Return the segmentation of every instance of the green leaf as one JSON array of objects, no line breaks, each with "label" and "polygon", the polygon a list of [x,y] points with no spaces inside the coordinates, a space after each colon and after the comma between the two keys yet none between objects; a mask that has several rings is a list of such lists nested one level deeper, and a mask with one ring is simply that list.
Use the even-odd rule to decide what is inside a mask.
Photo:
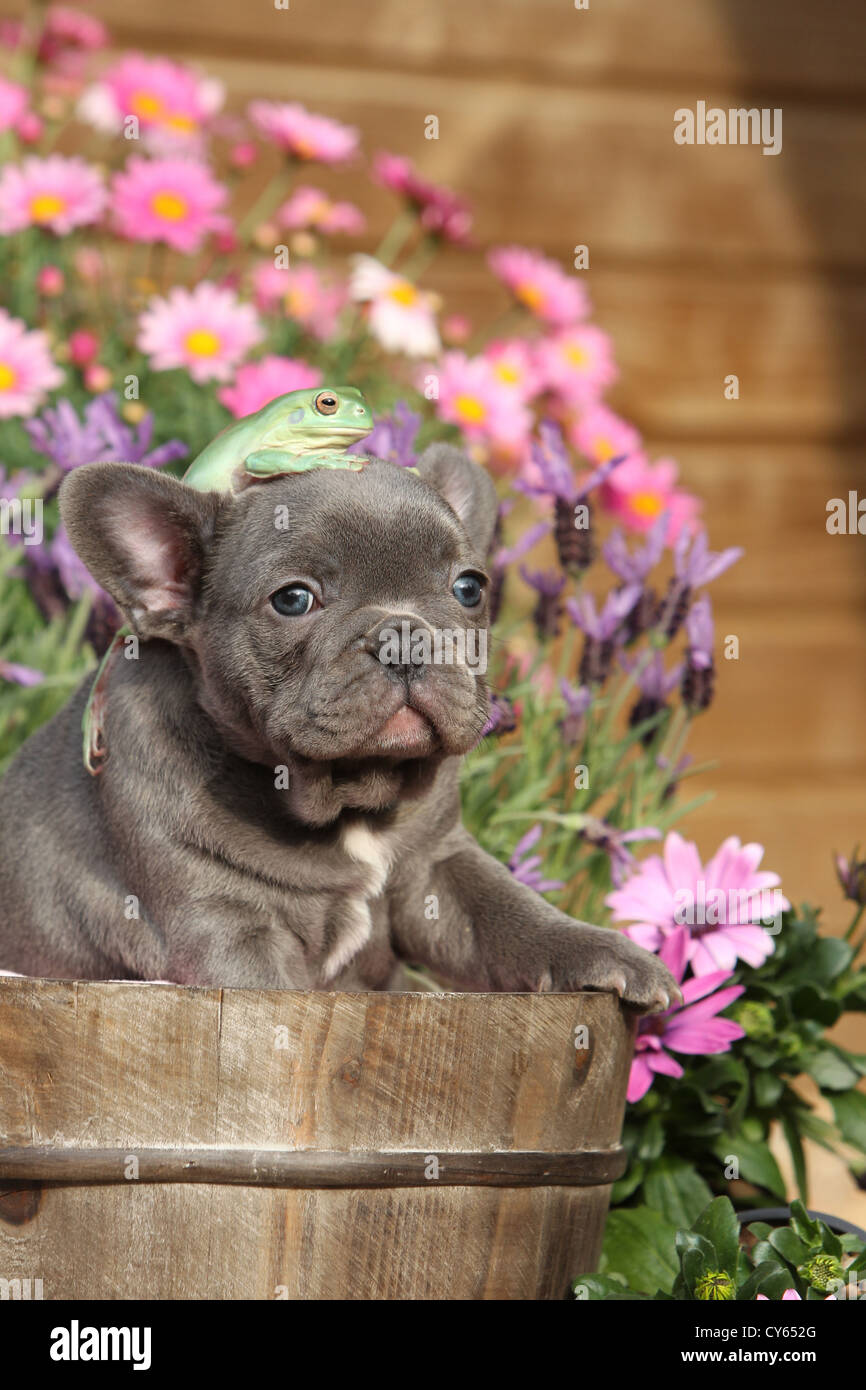
[{"label": "green leaf", "polygon": [[638,1157],[647,1161],[652,1161],[660,1157],[665,1147],[665,1133],[661,1118],[657,1113],[652,1113],[646,1123],[640,1137],[636,1152]]},{"label": "green leaf", "polygon": [[728,1197],[720,1196],[713,1200],[694,1224],[693,1230],[695,1234],[706,1239],[713,1248],[718,1261],[718,1268],[723,1269],[734,1278],[736,1274],[740,1227],[732,1203]]},{"label": "green leaf", "polygon": [[644,1197],[647,1205],[657,1210],[674,1226],[680,1228],[689,1228],[712,1199],[712,1192],[708,1185],[699,1175],[692,1164],[683,1159],[674,1157],[663,1157],[654,1161],[648,1170],[644,1182]]},{"label": "green leaf", "polygon": [[846,1059],[838,1049],[828,1045],[817,1052],[805,1065],[805,1069],[822,1089],[841,1091],[849,1090],[859,1081],[859,1073]]},{"label": "green leaf", "polygon": [[841,1005],[824,991],[813,985],[804,985],[794,991],[791,997],[791,1004],[795,1017],[814,1019],[828,1027],[832,1026],[841,1015]]},{"label": "green leaf", "polygon": [[804,1201],[808,1201],[808,1177],[805,1153],[801,1139],[797,1121],[799,1116],[796,1111],[789,1110],[782,1113],[781,1118],[782,1128],[791,1157],[796,1181],[799,1194]]},{"label": "green leaf", "polygon": [[670,1292],[679,1269],[679,1262],[676,1250],[676,1228],[651,1207],[613,1210],[608,1217],[603,1250],[604,1273],[608,1275],[621,1274],[630,1287],[642,1293],[652,1294],[657,1290]]},{"label": "green leaf", "polygon": [[781,1263],[768,1262],[760,1265],[739,1292],[738,1300],[754,1301],[759,1293],[773,1301],[781,1301],[785,1292],[797,1286],[797,1281],[785,1264]]},{"label": "green leaf", "polygon": [[866,1153],[866,1094],[853,1090],[831,1098],[836,1122],[844,1139]]},{"label": "green leaf", "polygon": [[741,1133],[734,1135],[723,1135],[714,1142],[713,1151],[724,1162],[730,1154],[738,1160],[740,1177],[783,1199],[785,1198],[785,1185],[777,1163],[766,1142],[748,1139]]},{"label": "green leaf", "polygon": [[790,1264],[796,1268],[805,1258],[809,1248],[790,1226],[785,1226],[772,1231],[768,1238],[770,1246],[775,1250]]},{"label": "green leaf", "polygon": [[646,1301],[649,1296],[630,1289],[618,1280],[594,1274],[579,1277],[572,1286],[576,1301]]},{"label": "green leaf", "polygon": [[853,951],[850,945],[842,939],[834,937],[821,937],[810,954],[809,963],[810,975],[822,983],[829,984],[846,970],[853,958]]},{"label": "green leaf", "polygon": [[769,1071],[758,1071],[753,1078],[753,1088],[755,1103],[762,1109],[770,1109],[775,1106],[784,1088],[784,1083],[781,1078]]}]

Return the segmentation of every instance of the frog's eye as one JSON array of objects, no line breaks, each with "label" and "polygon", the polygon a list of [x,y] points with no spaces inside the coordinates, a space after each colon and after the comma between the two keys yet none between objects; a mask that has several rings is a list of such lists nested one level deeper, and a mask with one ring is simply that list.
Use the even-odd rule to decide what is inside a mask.
[{"label": "frog's eye", "polygon": [[326,390],[319,393],[314,400],[315,409],[321,414],[326,415],[333,415],[337,411],[339,404],[339,399],[335,393]]},{"label": "frog's eye", "polygon": [[313,592],[303,584],[293,584],[277,590],[271,597],[271,605],[280,616],[293,617],[303,616],[311,611],[316,601]]}]

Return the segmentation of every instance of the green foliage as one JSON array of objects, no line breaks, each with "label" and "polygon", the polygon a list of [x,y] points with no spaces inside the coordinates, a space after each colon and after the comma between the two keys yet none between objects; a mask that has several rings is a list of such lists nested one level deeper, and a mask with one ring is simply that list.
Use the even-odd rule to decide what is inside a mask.
[{"label": "green foliage", "polygon": [[577,1298],[590,1301],[608,1300],[749,1301],[760,1295],[774,1302],[791,1290],[807,1301],[850,1295],[858,1274],[866,1268],[866,1245],[854,1235],[836,1236],[823,1221],[811,1219],[800,1201],[792,1203],[789,1223],[777,1228],[754,1222],[744,1237],[731,1201],[722,1195],[707,1204],[690,1226],[677,1227],[649,1205],[610,1214],[600,1273],[580,1276],[573,1285]]},{"label": "green foliage", "polygon": [[[623,1141],[631,1159],[626,1175],[613,1187],[613,1205],[647,1206],[681,1227],[701,1197],[728,1192],[730,1179],[738,1177],[756,1189],[753,1196],[738,1199],[757,1206],[785,1198],[785,1184],[768,1142],[771,1125],[778,1120],[789,1149],[801,1198],[809,1200],[803,1142],[806,1137],[834,1150],[844,1141],[866,1156],[866,1095],[854,1088],[866,1073],[866,1059],[826,1039],[826,1030],[847,1012],[864,1012],[866,967],[856,964],[855,949],[845,940],[819,937],[817,913],[806,907],[785,914],[773,953],[759,969],[741,963],[733,977],[746,991],[726,1013],[746,1028],[746,1036],[718,1057],[678,1057],[685,1070],[681,1079],[659,1077],[645,1097],[627,1110]],[[834,1107],[835,1127],[820,1119],[791,1083],[805,1072]]]},{"label": "green foliage", "polygon": [[63,615],[46,624],[31,596],[25,581],[15,573],[21,556],[13,547],[4,544],[0,552],[0,660],[21,664],[42,672],[45,678],[40,684],[26,687],[0,681],[0,773],[24,740],[58,711],[94,663],[93,653],[82,640],[91,602],[86,595]]}]

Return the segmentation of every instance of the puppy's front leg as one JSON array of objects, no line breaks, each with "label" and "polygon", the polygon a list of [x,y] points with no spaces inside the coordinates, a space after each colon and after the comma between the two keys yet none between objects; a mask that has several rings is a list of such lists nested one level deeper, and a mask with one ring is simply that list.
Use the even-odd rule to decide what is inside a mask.
[{"label": "puppy's front leg", "polygon": [[455,851],[432,867],[425,883],[413,883],[408,870],[393,887],[389,902],[395,950],[407,961],[426,964],[457,987],[472,990],[572,992],[584,989],[614,991],[631,1005],[644,1011],[664,1010],[679,995],[676,984],[666,967],[653,955],[615,931],[574,921],[515,879],[508,869],[484,852],[464,829],[455,835]]}]

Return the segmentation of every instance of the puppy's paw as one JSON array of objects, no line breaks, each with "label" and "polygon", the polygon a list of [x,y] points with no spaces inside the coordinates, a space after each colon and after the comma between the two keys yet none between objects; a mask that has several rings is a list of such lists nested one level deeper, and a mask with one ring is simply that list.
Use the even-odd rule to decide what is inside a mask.
[{"label": "puppy's paw", "polygon": [[679,987],[667,967],[654,955],[614,930],[575,923],[568,934],[570,950],[557,952],[557,960],[542,978],[541,988],[568,991],[588,990],[614,992],[629,1006],[643,1013],[663,1012],[683,999]]},{"label": "puppy's paw", "polygon": [[629,1006],[642,1013],[659,1013],[682,1001],[681,992],[670,972],[656,956],[626,939],[620,938],[621,942],[632,950],[622,955],[618,952],[599,960],[592,971],[586,987],[595,990],[613,991]]}]

